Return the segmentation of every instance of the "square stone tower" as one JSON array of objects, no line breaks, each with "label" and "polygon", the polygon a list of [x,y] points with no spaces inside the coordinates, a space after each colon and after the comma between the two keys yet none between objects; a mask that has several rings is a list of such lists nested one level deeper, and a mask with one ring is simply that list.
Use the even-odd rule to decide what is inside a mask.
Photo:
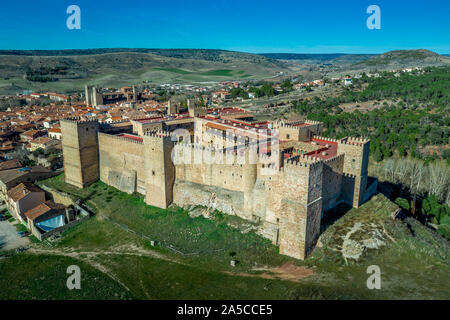
[{"label": "square stone tower", "polygon": [[320,233],[320,221],[322,209],[322,183],[323,163],[309,158],[303,157],[303,158],[288,161],[285,165],[282,172],[283,178],[283,184],[280,215],[280,253],[303,260],[311,253],[315,246]]},{"label": "square stone tower", "polygon": [[343,181],[343,197],[345,202],[357,209],[361,204],[366,190],[368,177],[368,167],[370,148],[370,140],[359,138],[343,138],[338,143],[338,154],[344,154]]},{"label": "square stone tower", "polygon": [[171,140],[170,133],[160,131],[144,135],[144,164],[146,176],[146,192],[145,201],[147,204],[162,208],[166,208],[173,202],[173,187],[175,179],[175,168],[171,158],[173,146],[173,142]]},{"label": "square stone tower", "polygon": [[62,134],[62,143],[64,164],[65,182],[80,188],[86,187],[99,179],[99,154],[98,137],[99,125],[97,121],[80,121],[77,119],[65,119],[60,121]]}]

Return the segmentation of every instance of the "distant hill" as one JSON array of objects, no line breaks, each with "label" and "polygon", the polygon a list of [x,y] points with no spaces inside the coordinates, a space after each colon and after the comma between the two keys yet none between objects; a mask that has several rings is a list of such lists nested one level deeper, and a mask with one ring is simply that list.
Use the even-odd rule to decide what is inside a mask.
[{"label": "distant hill", "polygon": [[353,64],[358,62],[365,61],[374,57],[379,56],[376,54],[346,54],[332,60],[330,62],[334,64]]},{"label": "distant hill", "polygon": [[313,63],[322,63],[345,64],[350,64],[369,59],[370,58],[376,56],[375,54],[347,54],[343,53],[323,54],[308,54],[286,53],[263,53],[262,56],[273,59],[282,60],[293,60],[302,63],[302,62]]},{"label": "distant hill", "polygon": [[347,54],[343,53],[323,54],[308,54],[286,53],[264,53],[259,55],[267,58],[279,60],[292,61],[300,64],[305,63],[329,64],[338,65],[351,69],[370,68],[377,68],[382,69],[390,67],[422,66],[433,65],[442,65],[450,62],[450,55],[440,55],[431,51],[423,49],[417,50],[400,50],[390,51],[383,54]]},{"label": "distant hill", "polygon": [[222,50],[188,49],[89,49],[85,50],[27,50],[23,51],[11,50],[0,50],[0,93],[17,93],[17,88],[43,91],[48,90],[55,90],[61,92],[69,92],[79,90],[87,83],[97,84],[103,86],[119,86],[147,81],[160,83],[165,82],[202,82],[232,80],[259,79],[276,75],[280,72],[288,72],[288,68],[283,62],[254,54]]},{"label": "distant hill", "polygon": [[417,50],[398,50],[390,51],[386,53],[373,57],[367,60],[361,61],[354,64],[354,66],[363,67],[378,67],[382,68],[387,67],[399,67],[414,66],[437,65],[445,64],[450,62],[449,58],[438,54],[428,50],[422,49]]},{"label": "distant hill", "polygon": [[311,54],[289,53],[263,53],[259,55],[269,58],[280,60],[314,60],[327,61],[338,58],[342,56],[347,55],[345,54],[340,53],[328,54]]},{"label": "distant hill", "polygon": [[[64,56],[68,57],[75,56],[98,55],[116,53],[139,53],[143,54],[148,53],[160,56],[183,59],[191,59],[211,61],[222,62],[229,62],[233,60],[239,60],[258,63],[271,60],[267,58],[262,58],[258,55],[242,52],[224,50],[208,49],[157,49],[135,48],[100,48],[98,49],[79,49],[57,50],[0,50],[0,55],[17,56],[59,57]],[[271,61],[279,65],[279,62]]]}]

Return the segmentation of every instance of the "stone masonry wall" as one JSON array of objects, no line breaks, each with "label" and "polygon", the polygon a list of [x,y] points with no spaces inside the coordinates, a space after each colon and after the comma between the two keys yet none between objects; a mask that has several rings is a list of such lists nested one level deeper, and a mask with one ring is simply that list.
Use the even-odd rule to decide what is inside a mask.
[{"label": "stone masonry wall", "polygon": [[322,186],[323,208],[323,212],[333,207],[340,200],[342,192],[342,179],[344,160],[344,156],[343,154],[324,161],[323,172]]},{"label": "stone masonry wall", "polygon": [[136,191],[145,195],[145,180],[144,157],[144,147],[143,143],[129,139],[103,133],[99,133],[99,150],[100,172],[100,180],[120,190],[128,193],[132,193]]}]

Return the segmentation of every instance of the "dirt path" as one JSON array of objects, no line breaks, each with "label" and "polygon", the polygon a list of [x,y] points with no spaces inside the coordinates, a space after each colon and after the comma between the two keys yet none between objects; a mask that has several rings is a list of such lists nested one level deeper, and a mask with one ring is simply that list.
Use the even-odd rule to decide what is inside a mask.
[{"label": "dirt path", "polygon": [[[130,290],[113,272],[104,265],[95,260],[100,255],[120,255],[146,257],[150,257],[188,266],[188,264],[169,258],[165,255],[133,246],[120,246],[112,248],[114,250],[104,251],[80,251],[57,249],[44,249],[32,247],[28,250],[29,253],[34,254],[46,254],[64,256],[76,259],[84,262],[107,275],[112,279],[118,283],[128,291]],[[313,271],[305,267],[294,266],[292,262],[288,262],[281,266],[273,268],[266,268],[252,269],[255,271],[267,271],[261,274],[255,274],[240,272],[221,271],[222,273],[233,276],[255,277],[264,279],[279,280],[284,280],[294,282],[298,282],[303,279],[312,275]],[[144,291],[148,297],[148,293],[144,290]]]},{"label": "dirt path", "polygon": [[103,265],[99,263],[94,261],[95,257],[96,257],[100,254],[119,254],[123,255],[125,253],[115,252],[83,252],[67,251],[51,249],[44,249],[30,248],[27,253],[36,254],[46,254],[64,256],[76,259],[86,263],[105,274],[118,283],[129,292],[130,290],[124,283],[107,268]]},{"label": "dirt path", "polygon": [[296,266],[291,262],[287,262],[281,266],[274,268],[262,268],[252,269],[255,271],[268,271],[261,274],[239,273],[227,272],[223,272],[227,274],[249,277],[257,277],[267,279],[272,279],[285,280],[293,282],[298,282],[303,279],[312,275],[313,271],[305,267],[300,266]]},{"label": "dirt path", "polygon": [[165,260],[175,263],[179,263],[181,262],[169,258],[159,253],[143,249],[133,246],[122,246],[114,248],[112,248],[117,250],[103,251],[80,251],[57,249],[43,249],[32,247],[26,252],[33,254],[46,254],[64,256],[76,259],[86,263],[109,276],[112,279],[118,283],[128,291],[131,291],[127,286],[104,265],[95,260],[100,255],[116,255],[137,256],[142,257],[142,256]]}]

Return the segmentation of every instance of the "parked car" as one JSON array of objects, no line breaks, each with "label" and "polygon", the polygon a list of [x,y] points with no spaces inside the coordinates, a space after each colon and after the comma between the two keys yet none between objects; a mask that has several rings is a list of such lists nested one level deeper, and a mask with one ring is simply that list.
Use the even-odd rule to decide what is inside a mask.
[{"label": "parked car", "polygon": [[6,220],[6,219],[4,215],[0,214],[0,221],[2,221]]},{"label": "parked car", "polygon": [[20,253],[24,251],[25,249],[22,247],[20,247],[16,249],[16,253]]},{"label": "parked car", "polygon": [[24,237],[25,236],[25,232],[24,231],[20,231],[19,233],[18,231],[18,234],[20,237]]}]

